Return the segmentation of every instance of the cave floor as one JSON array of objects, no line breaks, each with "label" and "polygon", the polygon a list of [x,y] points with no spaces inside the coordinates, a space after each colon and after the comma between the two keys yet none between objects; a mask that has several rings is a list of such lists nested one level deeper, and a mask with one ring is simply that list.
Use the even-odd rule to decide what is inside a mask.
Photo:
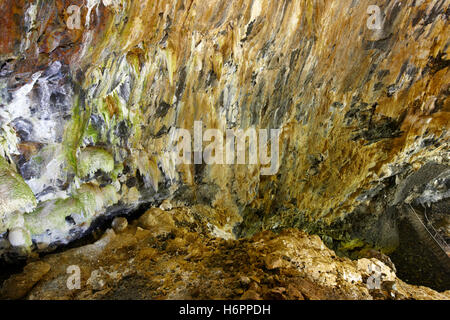
[{"label": "cave floor", "polygon": [[[110,229],[95,243],[30,260],[23,272],[12,276],[4,282],[0,295],[7,299],[221,299],[287,299],[291,300],[356,299],[450,299],[450,291],[439,293],[428,288],[409,285],[397,278],[393,270],[374,258],[354,261],[336,256],[334,252],[326,247],[318,236],[312,236],[296,229],[288,229],[276,234],[270,231],[262,232],[248,239],[226,239],[214,237],[206,231],[209,226],[191,217],[187,208],[166,211],[151,209],[138,220],[120,228]],[[381,281],[369,290],[372,270],[378,270]],[[77,270],[79,270],[79,283],[77,283]]]}]

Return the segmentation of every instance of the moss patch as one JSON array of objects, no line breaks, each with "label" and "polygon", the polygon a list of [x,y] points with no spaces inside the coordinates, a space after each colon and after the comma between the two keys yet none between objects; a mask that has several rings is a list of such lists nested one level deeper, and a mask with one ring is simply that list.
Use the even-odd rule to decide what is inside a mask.
[{"label": "moss patch", "polygon": [[0,232],[4,231],[5,226],[2,221],[8,215],[16,211],[22,212],[25,211],[27,212],[32,210],[36,205],[37,201],[32,191],[19,174],[15,172],[9,163],[2,157],[0,157]]},{"label": "moss patch", "polygon": [[111,173],[114,169],[114,159],[110,153],[103,149],[96,147],[88,147],[82,150],[78,158],[77,165],[77,173],[80,178],[84,178],[94,173],[99,170],[101,170],[106,173]]},{"label": "moss patch", "polygon": [[71,227],[65,218],[70,215],[74,214],[82,216],[84,215],[84,207],[81,201],[76,198],[70,198],[66,199],[51,200],[41,203],[37,209],[33,213],[25,214],[25,227],[33,234],[43,234],[48,230],[52,230],[56,229],[62,231],[68,230]]},{"label": "moss patch", "polygon": [[[48,230],[57,230],[63,232],[68,232],[74,226],[73,222],[78,225],[85,223],[89,224],[94,216],[100,212],[101,210],[118,202],[117,194],[113,186],[108,186],[101,188],[93,185],[85,184],[78,189],[72,197],[65,199],[50,200],[41,203],[35,211],[24,216],[26,228],[30,231],[32,235],[39,235],[44,233]],[[70,216],[69,222],[66,218]]]}]

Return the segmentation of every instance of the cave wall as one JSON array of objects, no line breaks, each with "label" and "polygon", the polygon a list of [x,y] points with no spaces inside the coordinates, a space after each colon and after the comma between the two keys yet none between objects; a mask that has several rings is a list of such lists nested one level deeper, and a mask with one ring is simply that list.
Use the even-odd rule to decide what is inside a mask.
[{"label": "cave wall", "polygon": [[[384,1],[234,0],[224,1],[168,0],[152,1],[99,0],[77,1],[23,1],[3,0],[0,10],[6,22],[2,25],[0,44],[0,155],[0,217],[1,251],[6,252],[15,246],[45,250],[50,243],[72,241],[98,217],[114,209],[131,210],[141,203],[158,203],[165,199],[195,207],[200,214],[211,214],[211,223],[224,230],[246,236],[259,230],[296,226],[344,240],[352,238],[339,223],[356,212],[367,219],[384,215],[397,185],[410,174],[430,162],[449,166],[449,82],[448,1]],[[176,165],[171,135],[176,127],[192,130],[195,121],[203,121],[205,128],[280,129],[280,170],[273,176],[261,176],[261,165]],[[367,28],[369,5],[379,5],[384,22],[381,31]],[[70,5],[81,7],[80,29],[69,29],[66,22],[73,17]],[[396,242],[388,239],[382,246],[388,247]],[[338,227],[324,231],[333,222]]]}]

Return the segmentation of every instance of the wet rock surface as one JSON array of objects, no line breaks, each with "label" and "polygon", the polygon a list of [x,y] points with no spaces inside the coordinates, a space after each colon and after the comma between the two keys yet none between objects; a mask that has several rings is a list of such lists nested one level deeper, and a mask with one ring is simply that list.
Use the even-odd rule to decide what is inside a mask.
[{"label": "wet rock surface", "polygon": [[[226,240],[200,231],[207,229],[206,222],[195,219],[190,208],[180,208],[169,211],[160,211],[159,218],[166,223],[160,223],[162,234],[151,225],[144,229],[138,226],[142,223],[136,220],[118,235],[111,228],[102,238],[93,244],[46,256],[43,260],[32,262],[26,266],[23,273],[13,276],[4,283],[0,292],[4,298],[49,299],[246,299],[254,300],[265,299],[316,300],[328,299],[450,299],[450,292],[440,293],[424,287],[411,286],[397,278],[394,268],[375,258],[365,258],[354,261],[339,257],[324,245],[318,236],[311,236],[296,229],[285,230],[278,234],[268,231],[260,233],[248,239]],[[71,287],[74,266],[80,271],[79,287]],[[156,209],[152,209],[143,216],[147,219],[154,216]]]}]

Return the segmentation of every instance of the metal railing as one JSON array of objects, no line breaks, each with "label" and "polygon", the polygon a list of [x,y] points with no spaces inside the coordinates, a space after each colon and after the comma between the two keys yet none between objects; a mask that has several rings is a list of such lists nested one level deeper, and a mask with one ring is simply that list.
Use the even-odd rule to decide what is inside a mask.
[{"label": "metal railing", "polygon": [[446,241],[440,234],[433,226],[429,220],[426,213],[426,207],[425,210],[424,215],[427,223],[425,224],[415,210],[410,204],[408,204],[410,209],[412,209],[408,211],[412,212],[417,219],[430,236],[447,255],[449,255],[450,253],[450,246]]}]

